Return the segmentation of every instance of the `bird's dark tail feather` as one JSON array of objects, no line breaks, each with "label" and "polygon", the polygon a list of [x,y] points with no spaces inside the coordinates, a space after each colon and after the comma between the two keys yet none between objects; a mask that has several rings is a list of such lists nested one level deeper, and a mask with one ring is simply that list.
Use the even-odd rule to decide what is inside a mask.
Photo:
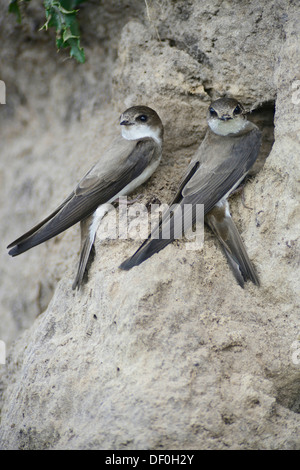
[{"label": "bird's dark tail feather", "polygon": [[66,204],[72,197],[72,193],[60,206],[47,217],[40,222],[27,232],[7,246],[8,249],[11,248],[8,254],[12,256],[16,256],[26,251],[35,246],[44,242],[58,234],[66,228],[63,227],[56,230],[53,221]]},{"label": "bird's dark tail feather", "polygon": [[13,248],[9,250],[8,254],[13,257],[14,257],[23,253],[33,247],[37,245],[33,244],[32,245],[31,239],[28,240],[19,245],[14,246]]},{"label": "bird's dark tail feather", "polygon": [[150,257],[164,248],[175,239],[171,238],[169,239],[147,239],[133,255],[122,263],[119,267],[123,270],[129,270],[135,266],[139,265]]},{"label": "bird's dark tail feather", "polygon": [[94,241],[91,241],[88,236],[85,242],[81,252],[79,263],[75,280],[74,281],[72,286],[72,290],[79,289],[87,273],[89,268],[92,263],[95,256],[95,252]]},{"label": "bird's dark tail feather", "polygon": [[237,228],[232,218],[230,217],[226,217],[226,223],[228,226],[228,233],[225,241],[221,235],[217,224],[213,223],[213,218],[211,221],[208,217],[206,221],[218,239],[226,256],[226,257],[235,277],[240,286],[243,287],[246,281],[251,280],[255,285],[259,286],[260,284],[259,279],[249,258],[245,247]]},{"label": "bird's dark tail feather", "polygon": [[[8,247],[12,247],[8,253],[10,255],[14,257],[21,254],[34,247],[52,238],[62,232],[59,228],[58,230],[52,229],[51,224],[51,220],[50,223],[41,226],[38,230],[34,232],[32,230],[23,236],[20,240],[12,243]],[[26,239],[27,234],[28,236]]]},{"label": "bird's dark tail feather", "polygon": [[191,220],[189,224],[185,227],[185,223],[188,219],[186,210],[185,217],[182,216],[183,205],[183,199],[180,204],[176,203],[171,205],[162,216],[162,218],[160,222],[151,233],[148,238],[132,256],[123,262],[120,266],[121,269],[128,270],[140,264],[149,258],[154,254],[157,253],[171,243],[176,239],[181,237],[185,233],[185,229],[188,230],[197,219],[197,215],[195,207],[190,204]]},{"label": "bird's dark tail feather", "polygon": [[13,257],[19,255],[36,246],[48,240],[54,236],[56,235],[56,233],[49,235],[46,229],[42,231],[38,231],[28,236],[28,238],[24,238],[24,240],[19,242],[15,245],[12,244],[8,246],[8,249],[11,245],[12,247],[7,254],[11,255]]}]

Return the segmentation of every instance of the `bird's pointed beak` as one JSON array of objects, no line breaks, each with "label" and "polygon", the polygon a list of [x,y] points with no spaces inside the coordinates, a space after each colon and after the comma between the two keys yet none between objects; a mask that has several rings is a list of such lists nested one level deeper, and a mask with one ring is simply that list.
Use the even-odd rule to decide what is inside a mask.
[{"label": "bird's pointed beak", "polygon": [[233,118],[229,115],[227,114],[223,115],[222,115],[220,119],[223,121],[227,121]]},{"label": "bird's pointed beak", "polygon": [[129,125],[132,123],[130,119],[126,114],[127,113],[120,115],[120,125],[128,126]]}]

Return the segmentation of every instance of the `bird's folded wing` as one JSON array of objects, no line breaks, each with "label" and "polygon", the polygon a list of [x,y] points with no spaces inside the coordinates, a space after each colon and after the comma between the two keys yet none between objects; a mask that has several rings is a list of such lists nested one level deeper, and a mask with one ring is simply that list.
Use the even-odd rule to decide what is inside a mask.
[{"label": "bird's folded wing", "polygon": [[[258,155],[260,144],[261,133],[256,127],[253,130],[239,138],[233,139],[233,143],[230,149],[230,153],[226,157],[219,165],[216,165],[206,171],[201,167],[190,179],[182,190],[182,197],[192,196],[197,194],[202,199],[204,204],[209,202],[210,197],[211,201],[208,206],[214,206],[222,197],[226,195],[235,184],[247,173],[254,163]],[[204,212],[207,212],[207,207]]]},{"label": "bird's folded wing", "polygon": [[[160,222],[151,232],[148,237],[134,254],[132,257],[127,260],[121,265],[122,269],[129,269],[133,266],[140,263],[162,249],[169,243],[174,240],[174,227],[183,220],[182,213],[183,204],[187,206],[184,209],[184,220],[190,221],[190,226],[184,226],[184,231],[188,230],[196,221],[197,212],[195,209],[197,204],[204,204],[204,215],[208,213],[215,205],[219,201],[230,192],[234,185],[243,179],[255,161],[258,155],[260,146],[261,134],[259,130],[255,127],[252,131],[235,140],[226,159],[225,159],[218,165],[209,166],[202,163],[199,157],[198,162],[194,158],[188,168],[181,182],[179,189],[171,204],[178,204],[178,207],[173,210],[172,206],[164,213]],[[169,232],[171,235],[168,241],[161,235],[168,232],[164,228],[169,224]],[[209,172],[206,168],[210,168]]]},{"label": "bird's folded wing", "polygon": [[122,154],[119,163],[116,158],[113,165],[110,165],[108,172],[103,166],[101,160],[90,170],[80,182],[73,193],[49,216],[24,235],[13,242],[8,247],[19,245],[14,251],[9,253],[14,256],[57,235],[93,212],[98,206],[111,200],[128,184],[140,175],[154,157],[155,158],[158,151],[158,145],[151,139],[146,139],[136,142],[126,159]]}]

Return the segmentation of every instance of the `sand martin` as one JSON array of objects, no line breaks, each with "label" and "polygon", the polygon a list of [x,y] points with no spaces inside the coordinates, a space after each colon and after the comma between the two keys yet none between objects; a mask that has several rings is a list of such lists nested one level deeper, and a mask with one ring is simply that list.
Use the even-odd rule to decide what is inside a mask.
[{"label": "sand martin", "polygon": [[41,243],[59,234],[78,222],[81,221],[81,252],[77,274],[72,289],[80,287],[93,246],[97,229],[101,220],[106,212],[105,204],[114,202],[118,198],[129,194],[148,179],[159,165],[162,153],[163,127],[161,120],[154,110],[145,106],[133,106],[125,111],[120,117],[121,135],[117,137],[107,151],[102,154],[100,159],[86,174],[71,193],[56,210],[29,231],[8,245],[10,256],[16,256]]},{"label": "sand martin", "polygon": [[[245,281],[250,280],[255,284],[259,286],[259,281],[245,248],[239,233],[231,217],[227,198],[240,185],[257,158],[261,143],[261,132],[255,125],[247,120],[245,111],[242,105],[234,98],[221,98],[211,103],[207,112],[208,129],[204,139],[192,159],[182,179],[175,197],[170,205],[178,204],[177,210],[164,214],[160,223],[150,234],[148,238],[132,256],[121,264],[121,269],[128,270],[144,261],[173,241],[172,230],[177,223],[181,223],[183,205],[188,204],[192,213],[190,219],[191,223],[195,223],[195,205],[204,204],[205,221],[217,236],[225,253],[229,263],[239,284],[243,287]],[[165,240],[161,237],[163,227],[166,222],[170,224],[171,236]],[[184,226],[185,231],[191,227]]]}]

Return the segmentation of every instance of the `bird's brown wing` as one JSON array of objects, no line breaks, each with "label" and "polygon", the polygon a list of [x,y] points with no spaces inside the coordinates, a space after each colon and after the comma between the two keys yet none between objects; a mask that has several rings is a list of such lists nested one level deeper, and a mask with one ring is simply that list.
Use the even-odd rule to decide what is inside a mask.
[{"label": "bird's brown wing", "polygon": [[15,256],[57,235],[89,215],[96,210],[99,205],[110,201],[128,184],[141,174],[160,150],[153,139],[147,139],[136,142],[133,141],[131,151],[125,156],[121,154],[119,160],[115,154],[113,163],[106,158],[108,170],[107,172],[101,160],[89,171],[70,195],[54,212],[28,232],[13,242],[8,246],[10,255]]},{"label": "bird's brown wing", "polygon": [[[184,220],[191,221],[190,225],[184,227],[184,231],[188,230],[196,221],[196,204],[204,204],[204,215],[208,213],[222,198],[228,194],[237,183],[243,179],[257,158],[259,151],[261,139],[261,133],[256,126],[253,130],[239,137],[232,139],[232,144],[226,158],[220,164],[213,166],[205,165],[200,163],[199,167],[194,172],[195,166],[191,167],[183,179],[180,189],[173,200],[179,205],[176,209],[165,212],[160,223],[151,233],[148,238],[141,246],[132,257],[124,261],[120,267],[126,270],[130,269],[134,266],[139,264],[161,250],[168,244],[174,240],[174,229],[176,232],[176,226]],[[166,224],[170,225],[169,233],[171,234],[168,239],[161,236],[162,233],[167,233]],[[181,214],[184,206],[184,218]]]}]

